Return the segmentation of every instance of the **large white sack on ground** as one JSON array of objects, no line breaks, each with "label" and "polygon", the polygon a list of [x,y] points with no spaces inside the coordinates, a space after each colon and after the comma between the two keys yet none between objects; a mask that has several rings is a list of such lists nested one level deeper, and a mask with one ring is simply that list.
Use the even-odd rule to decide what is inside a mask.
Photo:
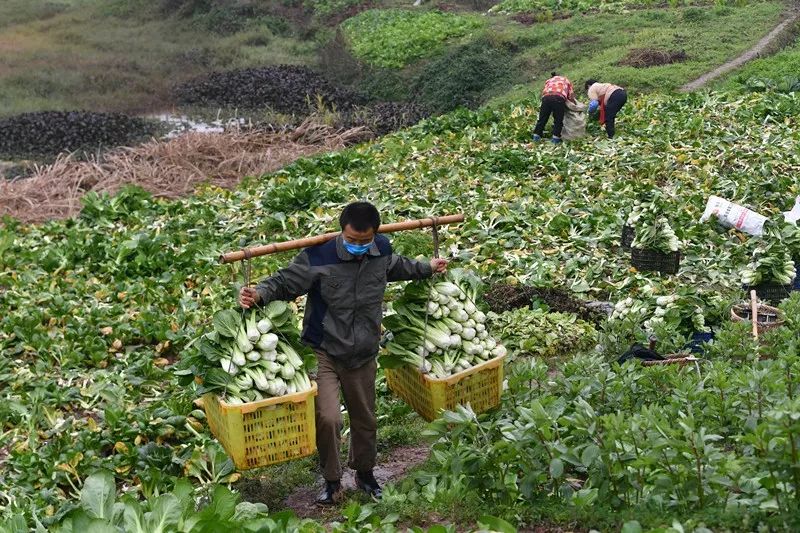
[{"label": "large white sack on ground", "polygon": [[564,119],[562,133],[562,139],[567,140],[572,140],[580,138],[586,135],[586,126],[587,122],[586,105],[579,103],[574,104],[568,101],[567,108]]},{"label": "large white sack on ground", "polygon": [[763,233],[763,227],[768,218],[751,210],[717,196],[711,196],[708,201],[705,211],[700,221],[704,222],[711,218],[711,216],[716,216],[721,224],[727,227],[732,227],[754,236],[761,236]]}]

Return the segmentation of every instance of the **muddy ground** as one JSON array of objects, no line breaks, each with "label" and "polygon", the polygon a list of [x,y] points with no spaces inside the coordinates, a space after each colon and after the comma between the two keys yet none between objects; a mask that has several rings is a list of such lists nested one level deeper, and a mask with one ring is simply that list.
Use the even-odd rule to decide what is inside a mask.
[{"label": "muddy ground", "polygon": [[[430,452],[430,447],[426,445],[400,446],[379,457],[378,464],[373,472],[379,483],[383,486],[388,483],[402,480],[410,470],[426,461]],[[299,517],[316,519],[333,518],[340,515],[341,511],[339,507],[326,508],[316,505],[315,500],[321,490],[323,482],[321,476],[314,485],[299,487],[285,499],[285,507],[296,513]],[[355,483],[354,472],[346,468],[342,481],[345,492],[344,502],[358,491]]]}]

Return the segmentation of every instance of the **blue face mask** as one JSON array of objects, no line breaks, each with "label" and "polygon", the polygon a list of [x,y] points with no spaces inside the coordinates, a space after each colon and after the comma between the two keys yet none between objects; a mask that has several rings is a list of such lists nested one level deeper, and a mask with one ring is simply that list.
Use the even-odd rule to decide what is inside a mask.
[{"label": "blue face mask", "polygon": [[352,255],[356,256],[360,256],[366,254],[370,249],[373,243],[372,242],[362,245],[350,243],[343,239],[344,246],[347,251]]}]

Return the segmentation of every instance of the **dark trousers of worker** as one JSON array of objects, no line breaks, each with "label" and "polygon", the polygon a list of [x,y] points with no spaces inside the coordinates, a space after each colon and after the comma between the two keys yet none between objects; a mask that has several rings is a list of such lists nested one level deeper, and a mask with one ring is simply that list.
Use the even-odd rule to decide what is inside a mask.
[{"label": "dark trousers of worker", "polygon": [[613,138],[615,131],[615,120],[616,116],[627,101],[627,92],[623,89],[618,89],[612,93],[605,106],[605,126],[608,138]]},{"label": "dark trousers of worker", "polygon": [[552,133],[553,137],[561,137],[563,126],[564,117],[566,112],[566,102],[562,97],[554,95],[551,95],[542,97],[538,120],[534,129],[534,134],[543,136],[543,131],[552,113],[554,121]]},{"label": "dark trousers of worker", "polygon": [[340,444],[343,425],[340,404],[340,388],[348,412],[350,423],[350,441],[348,466],[357,471],[370,471],[375,467],[377,452],[377,420],[375,412],[376,395],[375,390],[377,363],[375,359],[358,368],[348,369],[326,354],[318,352],[318,371],[317,375],[318,395],[316,399],[316,428],[317,444],[323,476],[326,481],[339,481],[342,476],[342,468],[340,462]]}]

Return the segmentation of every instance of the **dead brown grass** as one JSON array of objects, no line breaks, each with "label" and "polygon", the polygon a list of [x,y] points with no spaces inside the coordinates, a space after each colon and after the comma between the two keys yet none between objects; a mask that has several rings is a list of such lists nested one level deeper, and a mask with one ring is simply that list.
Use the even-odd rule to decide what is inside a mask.
[{"label": "dead brown grass", "polygon": [[366,128],[342,130],[308,120],[294,130],[285,132],[248,131],[217,134],[201,133],[188,133],[171,140],[155,140],[136,147],[119,149],[86,161],[78,161],[71,155],[62,155],[51,165],[36,167],[32,176],[0,183],[0,216],[7,215],[26,223],[39,223],[54,219],[68,218],[78,214],[81,208],[80,198],[89,191],[113,194],[126,184],[138,185],[159,198],[178,198],[192,194],[199,185],[208,183],[225,188],[235,187],[243,177],[273,172],[301,157],[338,149],[369,138],[371,134]]},{"label": "dead brown grass", "polygon": [[655,66],[666,65],[686,61],[688,58],[685,51],[673,51],[657,49],[634,49],[629,52],[626,57],[619,61],[617,65],[626,66],[631,66],[635,68],[645,68]]}]

